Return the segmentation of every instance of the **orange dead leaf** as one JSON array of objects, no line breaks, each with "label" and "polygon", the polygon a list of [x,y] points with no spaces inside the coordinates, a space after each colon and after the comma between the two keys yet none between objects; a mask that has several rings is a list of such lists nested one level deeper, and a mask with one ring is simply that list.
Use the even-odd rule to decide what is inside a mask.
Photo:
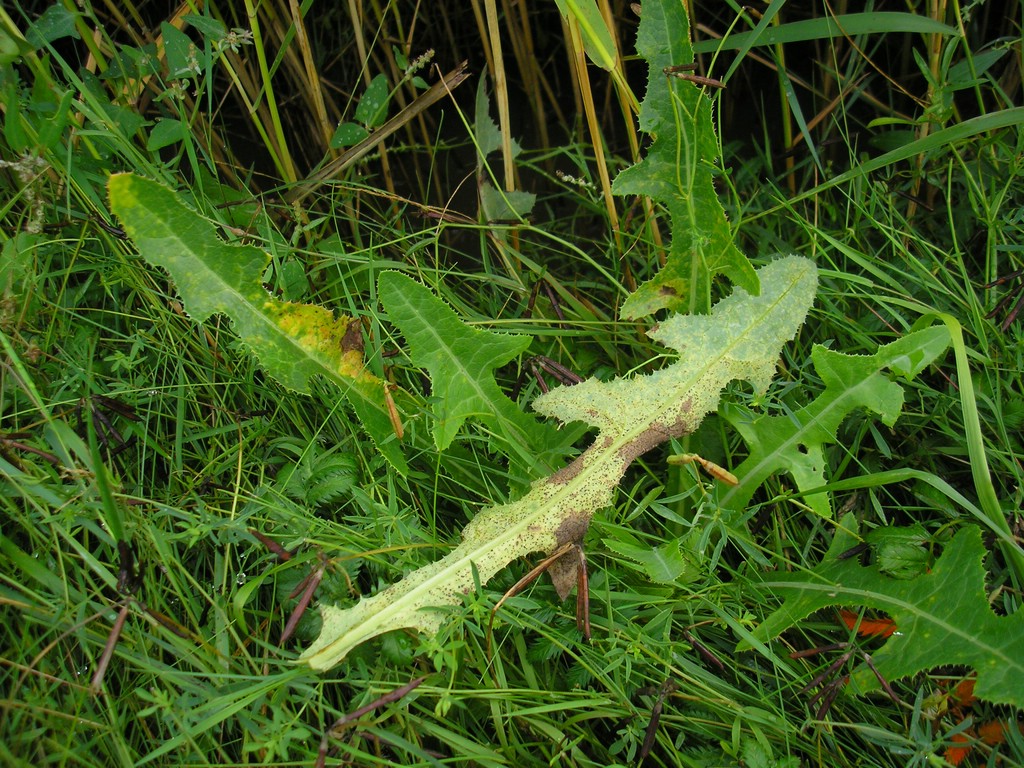
[{"label": "orange dead leaf", "polygon": [[[955,767],[971,752],[973,746],[969,743],[975,738],[992,747],[997,747],[1006,741],[1008,731],[1011,726],[1009,721],[1001,718],[982,723],[975,728],[969,728],[949,738],[955,744],[947,749],[944,758]],[[978,701],[974,695],[975,678],[972,676],[958,682],[948,693],[951,713],[961,722],[965,716],[965,710],[973,706]],[[1024,724],[1017,723],[1017,727],[1024,733]]]},{"label": "orange dead leaf", "polygon": [[[991,746],[997,746],[1005,742],[1009,730],[1011,726],[1010,722],[1003,719],[986,722],[978,727],[979,738],[987,744]],[[1024,733],[1024,724],[1018,722],[1016,725],[1020,733]]]},{"label": "orange dead leaf", "polygon": [[857,628],[858,635],[864,637],[878,637],[887,638],[897,631],[897,627],[893,620],[888,618],[876,619],[861,618],[856,614],[846,609],[840,609],[840,618],[849,629]]},{"label": "orange dead leaf", "polygon": [[1007,734],[1007,722],[1000,720],[994,720],[981,724],[978,728],[978,736],[987,744],[993,746],[1001,744],[1006,740]]},{"label": "orange dead leaf", "polygon": [[959,682],[950,693],[950,698],[963,707],[971,707],[977,700],[974,694],[975,677],[970,677]]},{"label": "orange dead leaf", "polygon": [[958,745],[947,748],[943,756],[945,760],[954,766],[958,766],[966,757],[970,752],[972,748],[970,743],[971,739],[970,730],[955,734],[949,739]]},{"label": "orange dead leaf", "polygon": [[[975,731],[972,727],[949,738],[956,745],[948,747],[943,757],[946,761],[955,766],[959,765],[974,747],[969,743],[975,736]],[[977,738],[989,746],[996,747],[1004,743],[1006,739],[1009,726],[1008,722],[1004,720],[992,720],[977,726]]]}]

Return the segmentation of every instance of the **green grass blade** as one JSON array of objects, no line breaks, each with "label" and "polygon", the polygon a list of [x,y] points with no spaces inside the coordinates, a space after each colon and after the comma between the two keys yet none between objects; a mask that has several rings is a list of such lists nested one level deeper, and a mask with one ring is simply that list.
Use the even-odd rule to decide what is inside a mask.
[{"label": "green grass blade", "polygon": [[[732,35],[720,40],[705,40],[694,44],[694,52],[699,54],[715,52],[721,50],[737,50],[743,53],[754,47],[839,37],[872,34],[910,33],[926,35],[937,34],[945,36],[954,36],[958,34],[956,29],[926,16],[899,12],[884,12],[856,13],[822,17],[783,24],[776,27],[770,27],[765,22],[771,19],[771,13],[766,11],[760,24],[752,31]],[[784,4],[776,2],[771,7]]]}]

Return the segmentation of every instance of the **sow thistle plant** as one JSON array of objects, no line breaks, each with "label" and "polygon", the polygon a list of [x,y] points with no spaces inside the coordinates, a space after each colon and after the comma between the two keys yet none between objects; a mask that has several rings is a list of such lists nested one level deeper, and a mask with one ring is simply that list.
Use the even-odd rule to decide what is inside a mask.
[{"label": "sow thistle plant", "polygon": [[[635,320],[666,310],[669,316],[648,328],[647,335],[676,353],[677,359],[654,373],[556,388],[533,401],[535,412],[564,424],[581,422],[598,431],[589,447],[571,462],[554,426],[518,409],[497,386],[493,371],[527,351],[530,337],[473,329],[425,286],[396,270],[381,273],[375,288],[388,318],[406,341],[409,360],[431,377],[431,400],[394,386],[368,370],[358,320],[271,297],[259,283],[269,257],[257,248],[227,246],[168,190],[134,175],[118,175],[110,180],[110,204],[147,260],[168,269],[189,312],[198,320],[223,312],[271,376],[295,391],[307,392],[311,375],[333,380],[384,458],[401,474],[409,473],[406,441],[419,441],[415,449],[443,451],[457,440],[468,418],[489,428],[513,458],[548,451],[533,467],[533,485],[520,497],[476,513],[449,554],[349,607],[323,603],[321,634],[297,659],[319,671],[340,664],[354,647],[382,633],[405,629],[436,634],[451,607],[518,558],[536,553],[557,554],[550,571],[562,598],[576,585],[581,563],[577,550],[595,513],[611,504],[616,487],[633,461],[659,445],[692,434],[706,414],[716,411],[725,385],[743,379],[759,394],[768,386],[784,343],[794,337],[815,300],[817,269],[801,256],[777,257],[758,269],[738,249],[713,185],[720,161],[706,81],[672,76],[692,62],[685,14],[678,3],[645,2],[636,47],[650,67],[646,95],[640,110],[640,127],[655,137],[645,158],[619,175],[612,187],[617,194],[648,196],[667,210],[673,235],[665,267],[623,302],[621,317]],[[1021,616],[996,617],[985,600],[980,529],[967,525],[948,543],[929,574],[906,582],[842,555],[858,538],[858,524],[848,514],[837,521],[832,546],[817,569],[767,578],[762,585],[786,601],[737,648],[767,641],[816,610],[830,606],[862,606],[885,611],[900,629],[850,679],[859,693],[941,663],[964,665],[977,670],[977,694],[995,702],[1024,705],[1024,636]],[[720,411],[748,445],[747,457],[728,474],[718,501],[721,513],[740,515],[766,478],[783,472],[792,480],[809,514],[832,521],[824,451],[849,413],[864,409],[889,426],[900,416],[903,386],[944,353],[951,339],[946,326],[919,328],[863,357],[815,346],[811,360],[825,387],[815,399],[783,416],[764,416],[729,402]],[[433,446],[423,444],[423,429],[407,437],[401,424],[427,411]],[[721,274],[736,283],[732,295],[711,307],[711,282]],[[1017,545],[991,520],[992,529],[1011,549]]]},{"label": "sow thistle plant", "polygon": [[[649,72],[638,121],[650,142],[612,182],[594,145],[543,155],[555,200],[491,171],[492,158],[542,170],[490,117],[486,80],[480,72],[472,122],[478,218],[366,186],[377,164],[354,178],[349,170],[369,151],[390,150],[404,120],[431,114],[470,73],[464,64],[437,79],[411,35],[380,35],[365,77],[328,80],[354,89],[346,109],[325,109],[300,161],[286,120],[267,135],[284,81],[319,86],[316,49],[267,36],[267,4],[245,22],[208,6],[165,34],[163,52],[142,33],[128,45],[97,38],[112,67],[86,89],[69,73],[48,79],[67,39],[43,36],[0,53],[6,85],[3,170],[16,185],[0,266],[3,422],[0,438],[3,574],[9,650],[8,732],[40,761],[310,763],[342,738],[350,764],[796,764],[848,752],[838,763],[906,764],[1018,738],[1004,710],[1022,704],[1024,649],[1014,587],[1024,582],[1024,555],[987,477],[979,424],[942,421],[954,448],[945,464],[916,462],[905,451],[904,398],[913,390],[927,403],[1001,397],[998,385],[983,389],[956,319],[911,302],[893,277],[889,294],[853,266],[854,231],[817,238],[815,257],[743,252],[740,235],[791,243],[809,223],[730,225],[718,195],[745,171],[723,162],[713,110],[730,75],[695,68],[682,2],[650,0],[639,11],[637,49]],[[288,213],[237,180],[217,149],[220,83],[229,82],[275,163]],[[592,61],[627,89],[622,60],[596,6],[570,1],[563,9]],[[889,330],[856,320],[851,303],[884,296],[902,310]],[[918,154],[910,144],[823,183],[828,191]],[[68,36],[94,22],[90,13],[55,5],[41,31]],[[451,228],[479,236],[484,255],[448,263]],[[937,500],[945,517],[907,526],[909,498]],[[961,122],[928,134],[929,148],[983,132]],[[958,463],[974,471],[976,502],[964,481],[917,469]],[[595,212],[611,255],[578,236]],[[876,332],[884,341],[853,356],[845,347]],[[569,200],[585,212],[537,224]],[[936,363],[957,363],[955,393]],[[619,228],[613,192],[632,206]],[[986,126],[1006,127],[1021,118],[996,113]],[[538,378],[536,399],[511,381]],[[514,600],[538,576],[554,583]],[[95,184],[106,184],[117,229]],[[972,79],[996,60],[977,58]],[[576,590],[576,610],[556,604]],[[445,147],[428,146],[440,169]]]}]

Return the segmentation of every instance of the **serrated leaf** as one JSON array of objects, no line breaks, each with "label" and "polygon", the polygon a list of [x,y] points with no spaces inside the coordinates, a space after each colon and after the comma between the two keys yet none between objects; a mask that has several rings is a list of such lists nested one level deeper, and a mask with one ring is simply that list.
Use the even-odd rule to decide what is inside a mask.
[{"label": "serrated leaf", "polygon": [[344,453],[322,452],[314,443],[301,452],[296,463],[285,465],[278,474],[276,480],[278,486],[291,498],[315,507],[334,502],[351,490],[358,478],[356,458],[352,454]]},{"label": "serrated leaf", "polygon": [[404,473],[407,465],[397,443],[385,398],[385,383],[364,368],[359,321],[318,306],[279,301],[262,287],[262,278],[271,256],[254,246],[233,246],[220,241],[211,224],[182,203],[174,192],[155,182],[130,174],[115,174],[108,183],[111,207],[146,260],[169,271],[189,315],[199,323],[218,313],[230,317],[234,329],[271,377],[292,390],[308,394],[310,376],[323,375],[340,385],[368,434],[391,464]]},{"label": "serrated leaf", "polygon": [[391,321],[401,330],[407,342],[413,363],[428,370],[431,380],[434,422],[433,433],[436,446],[440,451],[448,448],[467,419],[474,418],[525,446],[539,447],[537,443],[548,428],[532,416],[521,411],[498,387],[493,371],[523,353],[533,341],[529,336],[498,333],[471,327],[464,323],[451,307],[420,283],[398,272],[384,272],[378,278],[378,293]]},{"label": "serrated leaf", "polygon": [[614,490],[632,461],[655,446],[694,431],[706,414],[717,407],[722,388],[732,379],[743,378],[762,390],[773,375],[781,346],[794,336],[812,302],[817,282],[815,265],[799,256],[778,259],[759,271],[761,294],[755,298],[739,287],[707,316],[671,317],[650,335],[680,353],[679,359],[656,373],[606,382],[591,379],[576,386],[558,388],[536,399],[536,410],[563,420],[582,420],[601,429],[593,444],[577,459],[549,477],[534,483],[530,491],[516,502],[492,507],[476,515],[463,531],[461,544],[441,560],[417,570],[401,581],[347,609],[322,604],[323,623],[320,637],[299,658],[317,670],[334,666],[357,644],[390,630],[409,628],[435,633],[444,619],[443,607],[457,605],[476,583],[485,584],[512,560],[537,551],[550,552],[567,543],[582,540],[594,512],[612,502]]},{"label": "serrated leaf", "polygon": [[[746,316],[724,309],[742,301],[757,303],[746,291],[738,288],[730,298],[716,305],[716,315],[675,315],[648,332],[649,336],[680,354],[678,360],[670,369],[673,377],[681,376],[677,368],[691,372],[683,391],[703,408],[700,418],[717,407],[719,393],[726,383],[737,378],[749,381],[757,391],[764,391],[774,374],[780,345],[765,344],[763,339],[790,338],[795,329],[792,318],[780,309],[795,299],[790,295],[812,291],[817,277],[813,264],[799,256],[780,258],[757,272],[761,279],[772,281],[764,293],[780,305],[778,312],[771,302],[754,315]],[[650,416],[639,403],[658,403],[664,399],[666,370],[649,376],[603,383],[593,378],[571,388],[559,388],[539,398],[534,407],[563,421],[581,420],[613,436],[632,432],[635,423],[645,423]],[[668,391],[679,391],[674,380]]]},{"label": "serrated leaf", "polygon": [[[818,567],[803,573],[774,573],[762,585],[784,599],[783,605],[752,632],[755,639],[764,642],[776,636],[814,612],[830,606],[861,606],[886,612],[898,628],[877,652],[872,653],[872,662],[885,680],[892,681],[941,665],[967,666],[977,671],[976,696],[992,702],[1024,707],[1024,613],[1018,612],[1011,616],[997,616],[991,609],[985,591],[984,548],[978,526],[964,526],[946,546],[929,573],[907,580],[889,578],[873,567],[860,565],[855,558],[840,559],[840,555],[860,543],[856,519],[852,514],[842,517],[830,547]],[[876,676],[863,664],[851,676],[851,690],[861,695],[881,688]],[[750,645],[741,641],[738,650],[749,649]]]},{"label": "serrated leaf", "polygon": [[665,267],[653,278],[639,287],[625,302],[619,314],[625,319],[637,319],[665,308],[687,312],[706,312],[710,304],[711,279],[719,272],[749,292],[757,293],[757,282],[752,264],[734,245],[732,231],[713,185],[721,154],[712,119],[712,102],[698,85],[666,75],[663,68],[694,62],[685,7],[676,0],[645,0],[638,32],[637,51],[649,64],[646,96],[641,105],[639,128],[655,137],[646,157],[617,176],[612,185],[613,192],[620,195],[645,195],[665,205],[671,218],[673,235]]},{"label": "serrated leaf", "polygon": [[692,544],[689,535],[673,539],[655,547],[642,546],[618,539],[604,539],[603,543],[607,549],[631,560],[640,565],[647,577],[654,583],[679,585],[691,582],[700,575],[700,568],[690,557],[683,552],[684,547],[689,548]]},{"label": "serrated leaf", "polygon": [[[779,416],[754,416],[733,406],[726,406],[721,413],[741,434],[749,448],[748,458],[732,471],[741,482],[724,493],[720,500],[721,507],[736,510],[744,509],[756,490],[772,473],[787,472],[802,491],[826,485],[824,446],[834,442],[840,425],[854,410],[863,409],[876,414],[888,426],[894,425],[903,404],[903,387],[882,373],[888,369],[906,379],[912,378],[938,357],[949,345],[949,333],[942,325],[915,332],[882,347],[873,355],[847,355],[816,345],[811,353],[814,364],[826,387],[813,402],[795,412]],[[821,517],[831,517],[830,501],[826,493],[806,495],[803,500]]]},{"label": "serrated leaf", "polygon": [[[478,173],[482,168],[485,158],[491,153],[501,149],[503,143],[502,132],[497,124],[490,115],[487,93],[487,81],[486,77],[480,77],[475,97],[474,126],[474,134],[478,151],[477,156]],[[517,157],[521,151],[521,147],[514,139],[510,139],[512,146],[512,157]]]},{"label": "serrated leaf", "polygon": [[880,573],[899,579],[914,578],[926,572],[931,566],[932,554],[928,547],[932,541],[932,537],[920,523],[909,526],[881,526],[872,530],[865,536],[865,540],[872,545],[876,564]]},{"label": "serrated leaf", "polygon": [[519,221],[531,213],[536,201],[536,194],[519,190],[505,191],[500,191],[494,188],[488,181],[484,180],[480,185],[480,199],[484,220],[488,222]]},{"label": "serrated leaf", "polygon": [[[475,104],[474,133],[478,150],[477,157],[477,172],[481,211],[486,222],[520,221],[532,211],[536,201],[536,194],[519,190],[497,190],[491,182],[485,169],[487,156],[503,147],[502,131],[490,116],[486,85],[486,78],[481,78],[477,88]],[[511,155],[514,159],[521,153],[521,146],[511,138]]]},{"label": "serrated leaf", "polygon": [[501,132],[497,124],[490,115],[486,87],[487,78],[481,77],[478,83],[475,101],[474,133],[477,149],[477,166],[479,172],[487,155],[501,148],[502,144]]}]

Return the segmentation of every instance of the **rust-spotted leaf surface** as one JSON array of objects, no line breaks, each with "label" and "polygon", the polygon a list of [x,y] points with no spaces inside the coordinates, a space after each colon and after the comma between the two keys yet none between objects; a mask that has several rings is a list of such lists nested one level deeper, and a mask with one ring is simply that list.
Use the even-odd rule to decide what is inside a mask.
[{"label": "rust-spotted leaf surface", "polygon": [[[396,584],[348,608],[322,604],[322,634],[299,658],[316,670],[335,666],[357,644],[387,631],[409,628],[436,633],[446,614],[436,608],[456,605],[478,582],[482,585],[514,559],[539,551],[550,553],[561,545],[582,538],[595,511],[610,504],[625,470],[636,457],[666,440],[694,431],[705,415],[717,408],[722,388],[732,379],[743,379],[762,390],[772,377],[783,344],[794,336],[814,299],[817,281],[814,263],[795,255],[776,260],[758,272],[762,293],[757,298],[740,289],[714,307],[710,315],[669,318],[651,336],[681,354],[678,360],[656,373],[605,382],[592,379],[575,386],[558,388],[537,399],[536,410],[564,421],[584,421],[600,430],[592,446],[566,467],[534,483],[530,491],[517,501],[483,510],[464,529],[461,544],[439,561],[414,571]],[[560,592],[566,591],[574,573],[571,568],[561,576]]]}]

